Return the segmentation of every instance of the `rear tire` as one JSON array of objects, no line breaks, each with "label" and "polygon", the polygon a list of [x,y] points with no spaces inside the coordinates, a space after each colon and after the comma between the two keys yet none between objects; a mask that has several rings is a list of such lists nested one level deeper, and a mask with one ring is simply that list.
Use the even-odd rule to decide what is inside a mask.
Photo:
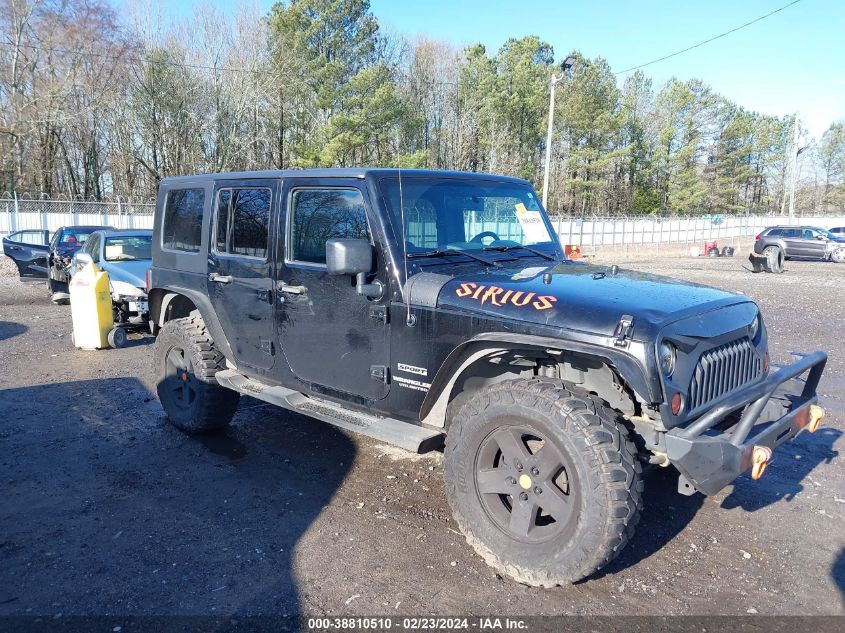
[{"label": "rear tire", "polygon": [[225,368],[225,358],[215,346],[201,317],[197,315],[168,321],[161,329],[155,344],[155,366],[158,396],[170,422],[182,431],[193,434],[209,432],[225,427],[231,422],[239,402],[240,394],[220,386],[214,377],[217,372]]},{"label": "rear tire", "polygon": [[448,499],[456,520],[468,543],[494,568],[523,584],[545,587],[574,582],[592,574],[618,555],[632,535],[642,507],[641,467],[636,457],[636,450],[618,416],[605,402],[554,379],[503,381],[475,393],[459,411],[447,434],[444,472]]}]

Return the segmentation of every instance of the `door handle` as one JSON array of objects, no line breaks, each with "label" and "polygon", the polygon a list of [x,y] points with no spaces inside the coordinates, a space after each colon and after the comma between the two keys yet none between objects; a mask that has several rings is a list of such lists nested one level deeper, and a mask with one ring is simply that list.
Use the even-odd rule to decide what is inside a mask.
[{"label": "door handle", "polygon": [[218,273],[211,273],[207,276],[210,281],[219,283],[226,284],[232,283],[233,277],[229,275],[221,275]]},{"label": "door handle", "polygon": [[283,281],[279,281],[277,285],[277,290],[288,294],[292,294],[301,295],[307,293],[307,287],[300,285],[289,285]]}]

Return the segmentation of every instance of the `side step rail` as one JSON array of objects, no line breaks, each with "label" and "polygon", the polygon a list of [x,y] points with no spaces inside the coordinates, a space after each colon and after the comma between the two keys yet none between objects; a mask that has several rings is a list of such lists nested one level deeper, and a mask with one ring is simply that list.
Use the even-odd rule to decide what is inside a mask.
[{"label": "side step rail", "polygon": [[280,407],[318,419],[344,429],[364,435],[402,448],[415,453],[425,453],[441,447],[443,443],[443,435],[441,431],[415,425],[398,420],[345,409],[335,403],[306,396],[299,392],[279,386],[270,386],[249,378],[232,369],[218,371],[215,377],[218,383],[222,386]]}]

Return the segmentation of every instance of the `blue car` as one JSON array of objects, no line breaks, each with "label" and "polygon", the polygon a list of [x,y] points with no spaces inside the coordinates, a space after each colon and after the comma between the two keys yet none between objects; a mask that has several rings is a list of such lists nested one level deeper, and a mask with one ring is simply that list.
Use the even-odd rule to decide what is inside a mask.
[{"label": "blue car", "polygon": [[119,325],[145,325],[148,320],[148,309],[146,285],[146,278],[152,262],[152,230],[102,230],[92,233],[81,250],[75,254],[69,267],[71,277],[92,261],[102,270],[108,273],[114,310],[115,322]]}]

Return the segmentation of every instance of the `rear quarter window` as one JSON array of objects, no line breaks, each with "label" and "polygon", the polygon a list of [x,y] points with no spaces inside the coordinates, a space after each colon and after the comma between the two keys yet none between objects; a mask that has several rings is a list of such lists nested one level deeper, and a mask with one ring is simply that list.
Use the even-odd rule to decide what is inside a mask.
[{"label": "rear quarter window", "polygon": [[766,236],[771,237],[780,236],[784,233],[782,229],[770,229],[766,234]]},{"label": "rear quarter window", "polygon": [[172,189],[168,192],[166,197],[162,227],[162,248],[195,253],[200,251],[205,193],[204,189],[195,188],[193,189]]}]

